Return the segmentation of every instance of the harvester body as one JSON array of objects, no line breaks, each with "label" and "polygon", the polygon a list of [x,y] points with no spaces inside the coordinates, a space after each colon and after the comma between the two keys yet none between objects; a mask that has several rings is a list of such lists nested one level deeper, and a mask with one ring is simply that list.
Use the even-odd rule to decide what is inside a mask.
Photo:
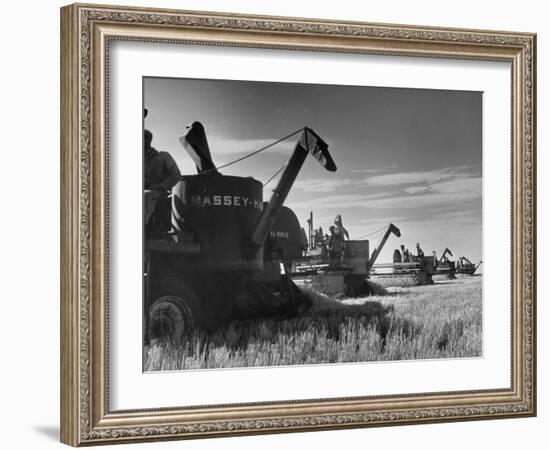
[{"label": "harvester body", "polygon": [[407,262],[393,263],[392,268],[392,276],[402,277],[409,276],[414,280],[414,284],[420,285],[431,284],[433,283],[433,276],[436,272],[437,264],[437,259],[433,256],[424,256],[422,257],[412,257],[412,260]]},{"label": "harvester body", "polygon": [[308,254],[303,258],[293,261],[293,269],[292,276],[302,284],[310,286],[313,290],[330,296],[339,295],[344,295],[348,297],[358,297],[371,295],[371,286],[368,282],[372,267],[390,235],[394,234],[399,237],[401,233],[395,225],[390,224],[387,229],[378,246],[370,254],[370,243],[368,239],[358,240],[344,240],[341,257],[335,258],[323,248],[317,248],[309,249]]},{"label": "harvester body", "polygon": [[251,177],[226,176],[219,173],[211,161],[210,153],[201,148],[206,139],[200,139],[203,128],[195,123],[187,135],[182,141],[197,163],[199,174],[185,176],[172,188],[171,229],[163,236],[145,239],[145,299],[144,303],[145,323],[144,340],[168,335],[177,337],[197,327],[212,331],[232,319],[268,313],[293,314],[307,307],[307,299],[287,276],[284,261],[276,256],[266,243],[275,222],[281,213],[285,199],[307,155],[311,154],[329,170],[334,171],[336,167],[328,151],[328,145],[309,128],[304,129],[269,202],[263,203],[263,184]]}]

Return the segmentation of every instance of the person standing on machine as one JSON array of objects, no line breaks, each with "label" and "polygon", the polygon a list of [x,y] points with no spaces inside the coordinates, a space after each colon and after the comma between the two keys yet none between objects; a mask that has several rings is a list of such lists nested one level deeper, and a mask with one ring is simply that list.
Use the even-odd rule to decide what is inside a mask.
[{"label": "person standing on machine", "polygon": [[343,239],[348,240],[350,239],[348,231],[344,228],[342,221],[342,217],[339,213],[335,218],[334,223],[335,227],[338,229],[341,234]]}]

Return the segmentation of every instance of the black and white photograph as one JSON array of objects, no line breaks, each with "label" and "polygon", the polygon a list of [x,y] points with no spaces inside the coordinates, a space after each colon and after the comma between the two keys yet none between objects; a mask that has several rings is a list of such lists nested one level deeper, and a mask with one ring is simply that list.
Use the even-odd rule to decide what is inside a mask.
[{"label": "black and white photograph", "polygon": [[246,81],[144,77],[143,82],[143,144],[144,148],[143,199],[144,274],[143,283],[143,362],[145,371],[183,370],[481,357],[483,353],[482,252],[482,92],[467,91]]}]

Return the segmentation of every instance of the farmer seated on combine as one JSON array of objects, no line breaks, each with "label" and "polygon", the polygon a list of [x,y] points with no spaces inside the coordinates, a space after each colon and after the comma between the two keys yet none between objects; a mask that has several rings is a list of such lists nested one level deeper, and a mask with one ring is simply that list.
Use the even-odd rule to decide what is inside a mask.
[{"label": "farmer seated on combine", "polygon": [[168,152],[159,151],[152,147],[152,142],[153,136],[150,130],[144,130],[144,179],[145,199],[144,206],[146,230],[146,235],[150,238],[158,238],[169,231],[171,216],[171,203],[168,196],[172,187],[177,183],[181,176],[178,166],[172,157]]},{"label": "farmer seated on combine", "polygon": [[422,260],[424,257],[425,256],[423,251],[420,247],[420,245],[418,242],[416,245],[416,249],[417,255],[415,256],[419,259],[417,260]]}]

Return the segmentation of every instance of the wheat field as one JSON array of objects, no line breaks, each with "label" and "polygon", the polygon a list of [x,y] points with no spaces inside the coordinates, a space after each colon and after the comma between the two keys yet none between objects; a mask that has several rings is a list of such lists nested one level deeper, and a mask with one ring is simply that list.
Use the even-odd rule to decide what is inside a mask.
[{"label": "wheat field", "polygon": [[184,342],[156,342],[144,347],[144,371],[153,371],[315,364],[397,360],[475,357],[482,356],[482,276],[437,281],[434,285],[389,288],[389,294],[358,299],[335,300],[310,292],[314,300],[313,306],[306,314],[290,319],[270,319],[234,322],[214,333],[207,334],[196,332]]}]

